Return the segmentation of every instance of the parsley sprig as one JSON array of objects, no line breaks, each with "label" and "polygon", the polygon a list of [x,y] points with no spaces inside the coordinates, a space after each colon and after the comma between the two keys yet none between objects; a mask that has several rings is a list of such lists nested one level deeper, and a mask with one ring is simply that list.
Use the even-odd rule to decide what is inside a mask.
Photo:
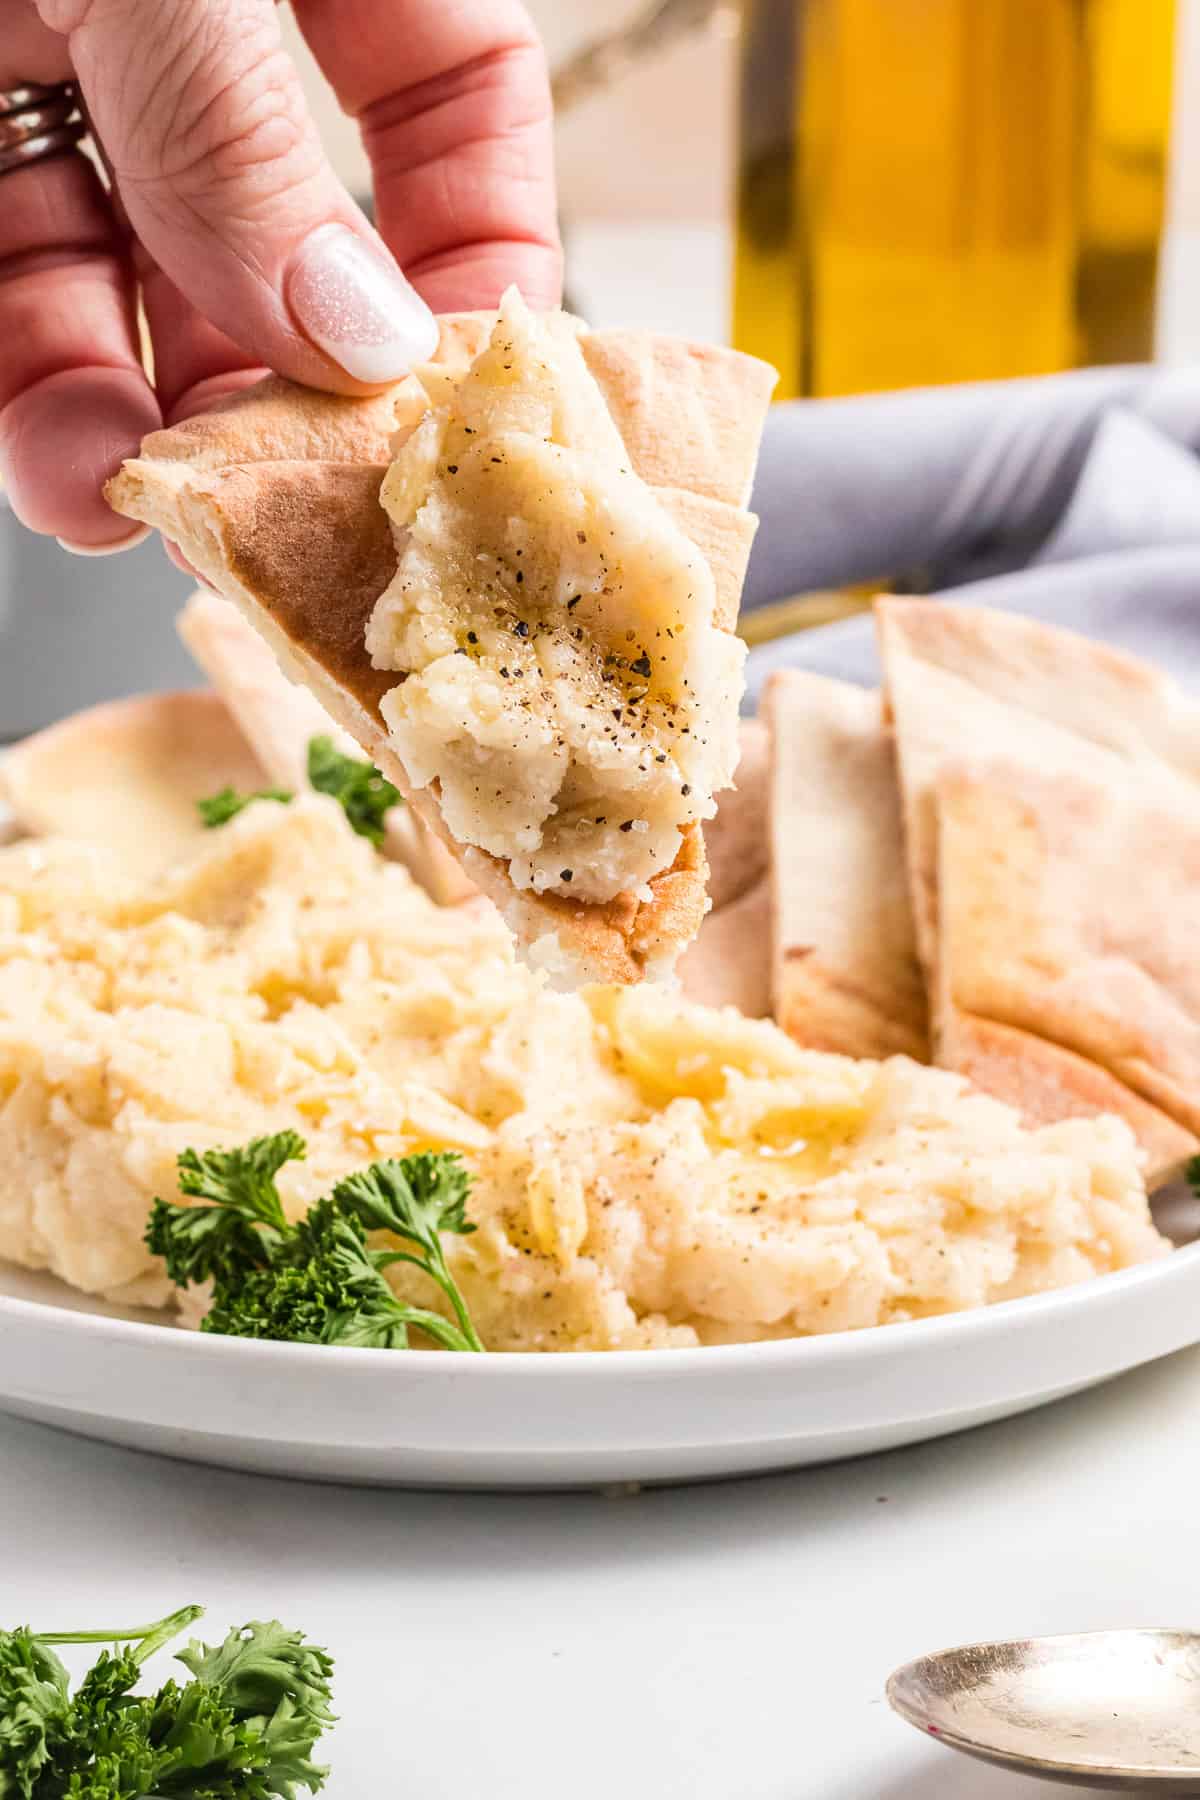
[{"label": "parsley sprig", "polygon": [[[402,802],[398,789],[370,762],[341,754],[330,736],[316,736],[308,742],[307,773],[311,788],[338,800],[352,829],[379,849],[384,839],[384,821],[388,810]],[[255,800],[263,799],[288,804],[296,797],[291,790],[277,787],[242,793],[229,786],[195,803],[203,824],[210,829],[228,823]]]},{"label": "parsley sprig", "polygon": [[314,790],[332,796],[340,803],[352,828],[379,848],[383,841],[385,816],[390,809],[402,801],[399,792],[371,762],[342,755],[329,736],[316,736],[309,742],[307,760],[307,772],[310,785]]},{"label": "parsley sprig", "polygon": [[[297,1787],[318,1793],[328,1772],[311,1759],[317,1740],[334,1717],[331,1708],[332,1660],[326,1652],[275,1621],[251,1623],[234,1630],[215,1648],[193,1640],[176,1656],[192,1679],[167,1682],[153,1693],[135,1694],[146,1660],[201,1616],[204,1609],[190,1605],[153,1624],[120,1630],[37,1633],[26,1627],[0,1632],[0,1800],[219,1800],[295,1800]],[[54,1646],[103,1643],[106,1647],[75,1690]]]},{"label": "parsley sprig", "polygon": [[271,800],[285,805],[294,799],[293,791],[282,788],[269,788],[241,794],[230,785],[209,796],[198,799],[195,804],[201,819],[206,828],[213,829],[230,821],[256,800]]},{"label": "parsley sprig", "polygon": [[[295,1225],[287,1220],[274,1178],[285,1163],[305,1157],[305,1142],[296,1132],[286,1131],[230,1150],[184,1151],[177,1160],[182,1194],[211,1204],[192,1207],[155,1200],[145,1238],[150,1249],[165,1259],[168,1276],[179,1286],[211,1280],[214,1300],[201,1328],[220,1335],[386,1349],[407,1348],[412,1327],[450,1351],[484,1350],[444,1255],[439,1234],[467,1235],[475,1230],[465,1214],[471,1179],[457,1154],[424,1152],[376,1163],[340,1182]],[[420,1269],[445,1293],[455,1317],[400,1301],[384,1277],[386,1269],[402,1262]],[[367,1238],[385,1232],[400,1244],[373,1249]]]},{"label": "parsley sprig", "polygon": [[[379,848],[383,839],[383,822],[393,806],[403,805],[398,789],[370,763],[354,756],[344,756],[332,738],[308,738],[308,785],[319,794],[328,794],[335,799],[353,830]],[[276,799],[284,807],[296,798],[290,788],[258,788],[254,794],[239,794],[237,788],[227,787],[196,802],[196,811],[211,831],[219,824],[227,824],[256,799]]]}]

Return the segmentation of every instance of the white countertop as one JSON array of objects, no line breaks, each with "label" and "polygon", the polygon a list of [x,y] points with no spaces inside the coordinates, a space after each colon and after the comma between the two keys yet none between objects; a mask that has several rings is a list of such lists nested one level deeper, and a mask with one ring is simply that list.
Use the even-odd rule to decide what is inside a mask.
[{"label": "white countertop", "polygon": [[1200,1348],[1033,1415],[915,1449],[792,1476],[619,1497],[463,1497],[303,1486],[158,1461],[0,1418],[0,1540],[5,1544],[2,1621],[66,1628],[139,1620],[196,1599],[210,1608],[201,1630],[213,1637],[246,1618],[277,1615],[332,1648],[339,1664],[330,1800],[408,1792],[429,1800],[1026,1800],[1060,1791],[976,1765],[926,1742],[891,1715],[881,1695],[886,1674],[908,1656],[968,1639],[1139,1624],[1200,1625],[1195,1494],[1200,1473]]}]

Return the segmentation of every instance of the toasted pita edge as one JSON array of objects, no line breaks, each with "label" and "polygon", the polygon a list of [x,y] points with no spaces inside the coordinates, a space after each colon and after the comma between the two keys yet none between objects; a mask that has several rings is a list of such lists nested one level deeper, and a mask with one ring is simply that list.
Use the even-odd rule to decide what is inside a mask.
[{"label": "toasted pita edge", "polygon": [[980,1090],[1013,1106],[1030,1125],[1053,1123],[1070,1118],[1112,1114],[1124,1120],[1138,1141],[1146,1161],[1148,1186],[1159,1186],[1175,1176],[1200,1148],[1200,1142],[1172,1119],[1134,1093],[1106,1071],[1082,1057],[1024,1031],[953,1009],[943,1015],[938,1044],[938,1064],[967,1077]]},{"label": "toasted pita edge", "polygon": [[1154,730],[1161,746],[1171,741],[1174,705],[1188,705],[1173,679],[1152,664],[1103,641],[1022,613],[960,601],[882,594],[874,603],[877,624],[892,633],[912,657],[980,687],[993,698],[1058,724],[1095,743],[1115,749],[1114,730],[1121,720],[1135,718]]},{"label": "toasted pita edge", "polygon": [[388,463],[396,434],[406,435],[429,404],[420,378],[427,368],[462,373],[483,346],[497,319],[494,310],[441,315],[439,343],[431,363],[372,395],[349,397],[307,388],[275,375],[268,375],[223,398],[219,406],[148,435],[141,446],[142,457],[192,464],[196,468],[216,469],[230,462],[303,460]]},{"label": "toasted pita edge", "polygon": [[375,395],[360,399],[317,392],[271,375],[229,396],[218,407],[149,434],[143,441],[138,455],[148,460],[189,465],[193,471],[214,470],[232,462],[305,460],[386,463],[397,428],[415,425],[427,404],[422,388],[412,377]]},{"label": "toasted pita edge", "polygon": [[922,1035],[878,1006],[870,997],[855,992],[843,975],[818,961],[813,952],[796,947],[786,954],[784,977],[776,976],[774,1015],[777,1024],[798,1043],[807,1048],[874,1061],[901,1054],[921,1063],[928,1061],[928,1046]]}]

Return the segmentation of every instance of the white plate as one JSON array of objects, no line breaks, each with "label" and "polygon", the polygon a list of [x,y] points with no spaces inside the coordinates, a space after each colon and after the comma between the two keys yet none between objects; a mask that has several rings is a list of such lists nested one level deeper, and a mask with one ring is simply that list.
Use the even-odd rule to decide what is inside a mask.
[{"label": "white plate", "polygon": [[119,1445],[264,1474],[373,1485],[528,1489],[713,1479],[838,1460],[923,1441],[1032,1409],[1200,1341],[1200,1203],[1176,1191],[1155,1199],[1157,1223],[1184,1248],[1167,1260],[1057,1292],[945,1318],[794,1341],[687,1351],[485,1357],[330,1349],[226,1340],[166,1326],[156,1316],[93,1303],[50,1277],[0,1265],[0,1410]]},{"label": "white plate", "polygon": [[[688,1480],[746,1474],[838,1459],[910,1444],[1025,1410],[1090,1386],[1200,1340],[1200,1243],[1159,1262],[1062,1290],[965,1314],[810,1339],[696,1350],[536,1356],[383,1352],[248,1342],[188,1332],[86,1304],[52,1279],[0,1269],[0,1409],[121,1445],[264,1473],[353,1483],[523,1489]],[[1183,1237],[1193,1221],[1170,1220]]]}]

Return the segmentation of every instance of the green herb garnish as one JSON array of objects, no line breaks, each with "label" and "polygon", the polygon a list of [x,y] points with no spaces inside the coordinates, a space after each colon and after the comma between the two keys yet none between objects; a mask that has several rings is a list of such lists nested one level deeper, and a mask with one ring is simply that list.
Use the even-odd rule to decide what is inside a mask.
[{"label": "green herb garnish", "polygon": [[210,829],[218,827],[230,821],[256,800],[268,800],[284,804],[290,803],[294,798],[293,791],[281,788],[271,788],[240,794],[230,785],[210,796],[198,799],[195,804],[204,826]]},{"label": "green herb garnish", "polygon": [[[407,1348],[411,1326],[449,1350],[481,1351],[483,1347],[441,1249],[440,1233],[468,1234],[475,1229],[465,1215],[471,1179],[456,1152],[422,1153],[376,1163],[342,1181],[294,1226],[286,1219],[274,1177],[286,1162],[305,1158],[304,1140],[290,1130],[231,1150],[186,1151],[177,1158],[181,1192],[211,1204],[191,1207],[155,1200],[146,1231],[148,1248],[165,1259],[168,1275],[179,1286],[211,1280],[214,1300],[201,1328],[212,1333],[274,1340],[380,1348]],[[408,1263],[428,1275],[448,1297],[455,1318],[398,1300],[383,1272],[395,1263]],[[402,1247],[370,1248],[367,1236],[382,1231],[401,1241]]]},{"label": "green herb garnish", "polygon": [[[307,775],[312,788],[337,800],[353,830],[379,848],[384,840],[384,819],[389,809],[402,802],[400,794],[372,763],[342,754],[328,735],[310,739],[307,756]],[[295,797],[293,790],[272,787],[242,794],[229,785],[210,796],[199,799],[194,803],[205,827],[216,828],[232,820],[255,800],[269,800],[288,805]]]},{"label": "green herb garnish", "polygon": [[[150,1695],[133,1693],[148,1658],[202,1615],[203,1608],[191,1605],[154,1624],[122,1630],[37,1633],[26,1627],[0,1632],[0,1800],[143,1800],[293,1800],[298,1786],[316,1794],[328,1771],[312,1762],[313,1747],[333,1717],[330,1706],[332,1661],[326,1652],[273,1621],[235,1628],[217,1648],[193,1641],[176,1657],[192,1677],[182,1684],[171,1679]],[[54,1645],[109,1644],[72,1694],[68,1672],[53,1649]]]},{"label": "green herb garnish", "polygon": [[309,782],[314,790],[332,796],[340,803],[353,830],[366,838],[378,848],[383,843],[385,814],[402,800],[399,792],[370,762],[343,755],[329,736],[318,736],[309,741],[307,768]]}]

